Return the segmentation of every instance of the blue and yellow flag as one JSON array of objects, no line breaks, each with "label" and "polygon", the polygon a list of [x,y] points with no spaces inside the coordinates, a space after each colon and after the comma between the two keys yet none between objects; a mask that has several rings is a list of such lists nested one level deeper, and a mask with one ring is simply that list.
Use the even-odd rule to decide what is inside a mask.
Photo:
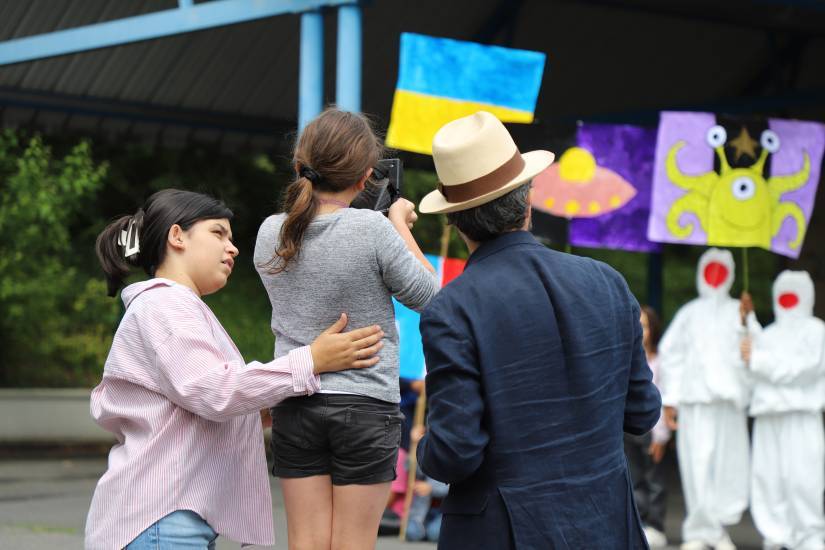
[{"label": "blue and yellow flag", "polygon": [[446,123],[481,110],[491,112],[504,122],[532,123],[546,57],[544,53],[493,46],[402,32],[401,38],[399,75],[386,142],[391,147],[431,155],[431,141],[438,129]]}]

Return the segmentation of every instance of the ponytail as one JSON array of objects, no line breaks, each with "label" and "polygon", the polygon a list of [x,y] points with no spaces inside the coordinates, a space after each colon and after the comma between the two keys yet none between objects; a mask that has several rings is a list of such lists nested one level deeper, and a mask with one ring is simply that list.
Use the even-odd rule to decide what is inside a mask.
[{"label": "ponytail", "polygon": [[96,253],[103,270],[107,285],[107,294],[111,297],[115,296],[118,290],[122,287],[132,268],[139,266],[139,251],[135,250],[140,240],[140,236],[143,223],[143,209],[134,215],[120,217],[108,225],[98,236],[96,240]]},{"label": "ponytail", "polygon": [[319,202],[313,191],[313,183],[303,169],[298,178],[287,187],[284,198],[284,209],[287,213],[287,217],[281,228],[280,235],[280,244],[275,256],[270,263],[272,266],[271,273],[276,274],[285,270],[288,263],[299,254],[305,231],[317,213]]},{"label": "ponytail", "polygon": [[307,124],[301,132],[295,145],[293,161],[297,173],[296,178],[284,191],[283,206],[287,216],[280,230],[279,243],[271,260],[261,267],[269,268],[269,274],[277,274],[285,270],[289,262],[298,257],[306,230],[319,210],[320,202],[314,192],[340,192],[352,188],[380,158],[382,153],[382,144],[375,134],[368,119],[360,114],[329,108]]}]

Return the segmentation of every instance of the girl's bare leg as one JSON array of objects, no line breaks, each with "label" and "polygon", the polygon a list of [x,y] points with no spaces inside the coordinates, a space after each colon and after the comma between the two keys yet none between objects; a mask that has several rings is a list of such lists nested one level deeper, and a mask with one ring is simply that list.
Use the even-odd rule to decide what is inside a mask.
[{"label": "girl's bare leg", "polygon": [[390,489],[390,482],[367,485],[339,485],[332,488],[332,501],[333,505],[332,522],[332,535],[331,550],[364,550],[375,547],[380,520],[385,509]]},{"label": "girl's bare leg", "polygon": [[290,550],[330,550],[332,535],[333,501],[333,492],[330,476],[325,475],[302,478],[280,479],[281,485],[284,497],[288,528],[288,545]]}]

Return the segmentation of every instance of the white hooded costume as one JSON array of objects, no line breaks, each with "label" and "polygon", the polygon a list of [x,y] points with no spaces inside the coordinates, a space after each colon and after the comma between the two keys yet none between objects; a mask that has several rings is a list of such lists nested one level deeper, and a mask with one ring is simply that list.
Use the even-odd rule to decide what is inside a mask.
[{"label": "white hooded costume", "polygon": [[[740,352],[740,342],[744,334],[739,311],[739,301],[730,297],[729,292],[733,282],[735,266],[730,251],[710,248],[699,259],[697,277],[698,297],[682,307],[677,313],[660,342],[659,349],[663,405],[678,408],[677,449],[687,514],[682,529],[683,541],[723,547],[728,539],[724,526],[737,523],[748,504],[749,472],[749,447],[746,410],[750,392],[748,374]],[[749,330],[761,330],[752,312],[748,317]]]},{"label": "white hooded costume", "polygon": [[750,365],[754,384],[750,412],[755,418],[753,437],[752,513],[756,526],[764,538],[766,547],[787,547],[793,549],[825,549],[825,513],[823,509],[823,492],[825,488],[825,439],[821,412],[825,403],[825,323],[813,316],[814,284],[806,271],[783,271],[773,284],[773,301],[776,321],[762,332],[754,335]]}]

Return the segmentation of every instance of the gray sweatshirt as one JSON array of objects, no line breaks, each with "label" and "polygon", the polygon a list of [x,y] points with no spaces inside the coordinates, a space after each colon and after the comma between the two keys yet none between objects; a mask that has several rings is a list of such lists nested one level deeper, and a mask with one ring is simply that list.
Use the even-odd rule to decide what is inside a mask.
[{"label": "gray sweatshirt", "polygon": [[392,295],[407,307],[420,311],[439,290],[438,281],[407,248],[403,240],[389,221],[382,214],[368,210],[344,208],[331,213],[317,216],[307,228],[299,253],[280,274],[271,274],[265,264],[272,259],[279,243],[279,235],[285,214],[271,216],[265,220],[259,230],[253,259],[272,305],[271,327],[275,338],[275,357],[283,356],[293,349],[309,344],[324,330],[336,321],[341,313],[347,313],[349,321],[345,331],[378,324],[386,334],[379,364],[368,368],[321,375],[321,391],[345,392],[368,396],[387,402],[399,403],[399,338],[391,299]]}]

